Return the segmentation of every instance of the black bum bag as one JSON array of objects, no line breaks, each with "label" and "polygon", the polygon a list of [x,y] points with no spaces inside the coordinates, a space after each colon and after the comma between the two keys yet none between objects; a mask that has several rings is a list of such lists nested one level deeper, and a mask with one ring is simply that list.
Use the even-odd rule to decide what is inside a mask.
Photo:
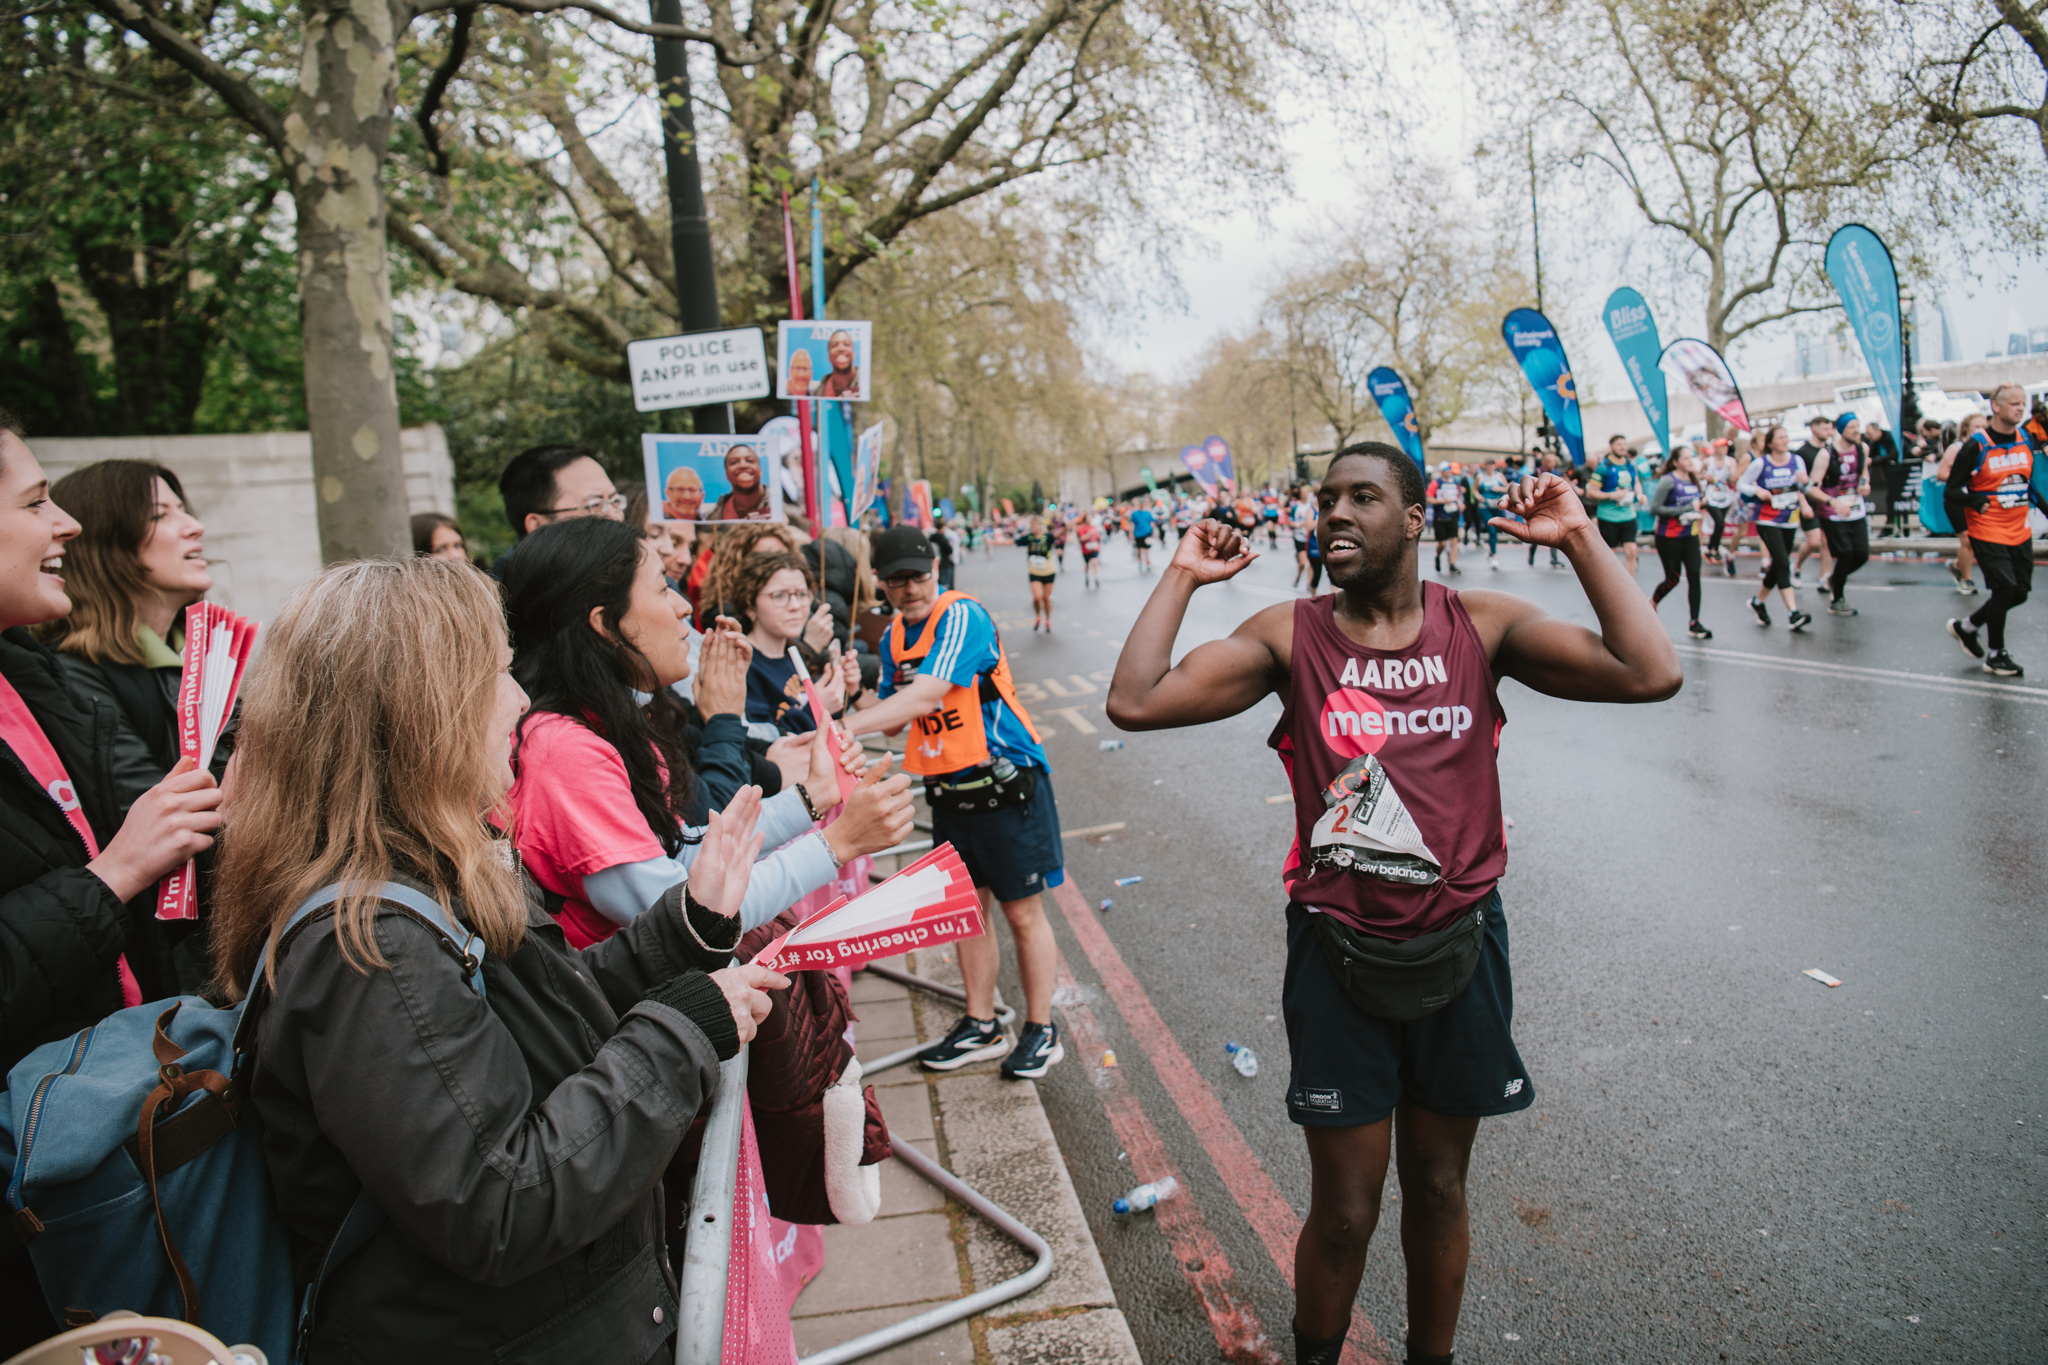
[{"label": "black bum bag", "polygon": [[992,775],[960,785],[928,781],[925,788],[927,801],[932,809],[963,813],[981,813],[1024,806],[1032,799],[1037,787],[1037,775],[1035,769],[1018,767],[1008,781],[997,781]]},{"label": "black bum bag", "polygon": [[1313,914],[1320,949],[1351,1003],[1369,1016],[1393,1022],[1407,1022],[1427,1016],[1451,1003],[1468,988],[1482,950],[1487,899],[1479,902],[1446,927],[1399,943],[1356,931],[1325,912]]}]

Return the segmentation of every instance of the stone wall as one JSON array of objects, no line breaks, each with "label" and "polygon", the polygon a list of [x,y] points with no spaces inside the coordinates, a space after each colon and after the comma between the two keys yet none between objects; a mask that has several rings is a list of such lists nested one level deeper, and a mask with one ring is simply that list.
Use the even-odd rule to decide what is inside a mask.
[{"label": "stone wall", "polygon": [[[269,621],[294,589],[319,571],[321,564],[309,433],[279,433],[105,438],[36,438],[29,443],[53,481],[79,467],[109,458],[150,459],[178,473],[193,512],[206,524],[205,545],[216,586],[208,598],[260,621]],[[402,447],[409,510],[454,513],[454,472],[443,431],[435,424],[403,430]]]}]

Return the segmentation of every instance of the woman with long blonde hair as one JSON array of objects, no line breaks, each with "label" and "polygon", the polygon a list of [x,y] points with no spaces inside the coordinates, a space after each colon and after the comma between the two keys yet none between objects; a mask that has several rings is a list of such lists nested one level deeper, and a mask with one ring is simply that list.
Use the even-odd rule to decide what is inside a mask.
[{"label": "woman with long blonde hair", "polygon": [[[346,1216],[382,1215],[376,1233],[324,1281],[307,1359],[374,1362],[436,1358],[640,1362],[670,1351],[677,1305],[663,1238],[661,1173],[717,1084],[720,1066],[752,1033],[783,977],[756,967],[711,970],[729,960],[754,852],[758,789],[747,788],[707,830],[687,881],[606,943],[576,953],[541,907],[491,821],[509,786],[512,731],[525,710],[494,587],[465,565],[420,558],[336,565],[297,592],[274,623],[247,681],[214,903],[219,984],[234,998],[250,997],[256,1051],[249,1091],[302,1280],[308,1278]],[[295,914],[338,886],[331,906]]]}]

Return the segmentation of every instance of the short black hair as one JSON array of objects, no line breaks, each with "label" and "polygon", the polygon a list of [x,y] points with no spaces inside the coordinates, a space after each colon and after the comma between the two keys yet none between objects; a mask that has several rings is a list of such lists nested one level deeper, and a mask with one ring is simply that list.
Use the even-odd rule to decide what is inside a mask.
[{"label": "short black hair", "polygon": [[523,539],[527,533],[524,520],[531,513],[547,513],[554,505],[557,471],[578,460],[587,458],[602,463],[597,451],[579,444],[550,444],[530,448],[513,457],[500,475],[499,486],[506,515],[516,538]]},{"label": "short black hair", "polygon": [[1325,474],[1325,480],[1341,459],[1354,456],[1381,460],[1391,468],[1404,507],[1422,505],[1426,500],[1426,485],[1421,467],[1401,449],[1385,442],[1365,441],[1346,446],[1335,453]]},{"label": "short black hair", "polygon": [[25,439],[26,434],[23,424],[6,408],[0,406],[0,432],[11,434],[20,439]]}]

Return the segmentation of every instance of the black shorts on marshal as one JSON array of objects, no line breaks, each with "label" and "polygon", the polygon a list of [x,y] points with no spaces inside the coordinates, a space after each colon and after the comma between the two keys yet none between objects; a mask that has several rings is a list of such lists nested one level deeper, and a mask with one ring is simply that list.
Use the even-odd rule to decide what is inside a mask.
[{"label": "black shorts on marshal", "polygon": [[1022,900],[1060,885],[1064,881],[1062,845],[1055,799],[1048,771],[1034,767],[1038,780],[1033,795],[1025,805],[989,812],[966,813],[934,807],[932,814],[934,844],[951,843],[958,852],[976,887],[990,890],[998,901]]},{"label": "black shorts on marshal", "polygon": [[1603,541],[1609,547],[1616,548],[1636,542],[1639,532],[1639,522],[1632,517],[1628,521],[1600,519],[1596,518]]},{"label": "black shorts on marshal", "polygon": [[1287,908],[1287,958],[1283,990],[1283,1016],[1292,1054],[1286,1106],[1297,1125],[1339,1127],[1369,1125],[1387,1117],[1402,1098],[1434,1113],[1455,1117],[1490,1117],[1522,1110],[1534,1102],[1533,1086],[1511,1037],[1512,999],[1507,930],[1497,889],[1485,902],[1485,943],[1468,989],[1441,1010],[1405,1024],[1368,1017],[1352,1004],[1324,956],[1308,909],[1292,901]]}]

